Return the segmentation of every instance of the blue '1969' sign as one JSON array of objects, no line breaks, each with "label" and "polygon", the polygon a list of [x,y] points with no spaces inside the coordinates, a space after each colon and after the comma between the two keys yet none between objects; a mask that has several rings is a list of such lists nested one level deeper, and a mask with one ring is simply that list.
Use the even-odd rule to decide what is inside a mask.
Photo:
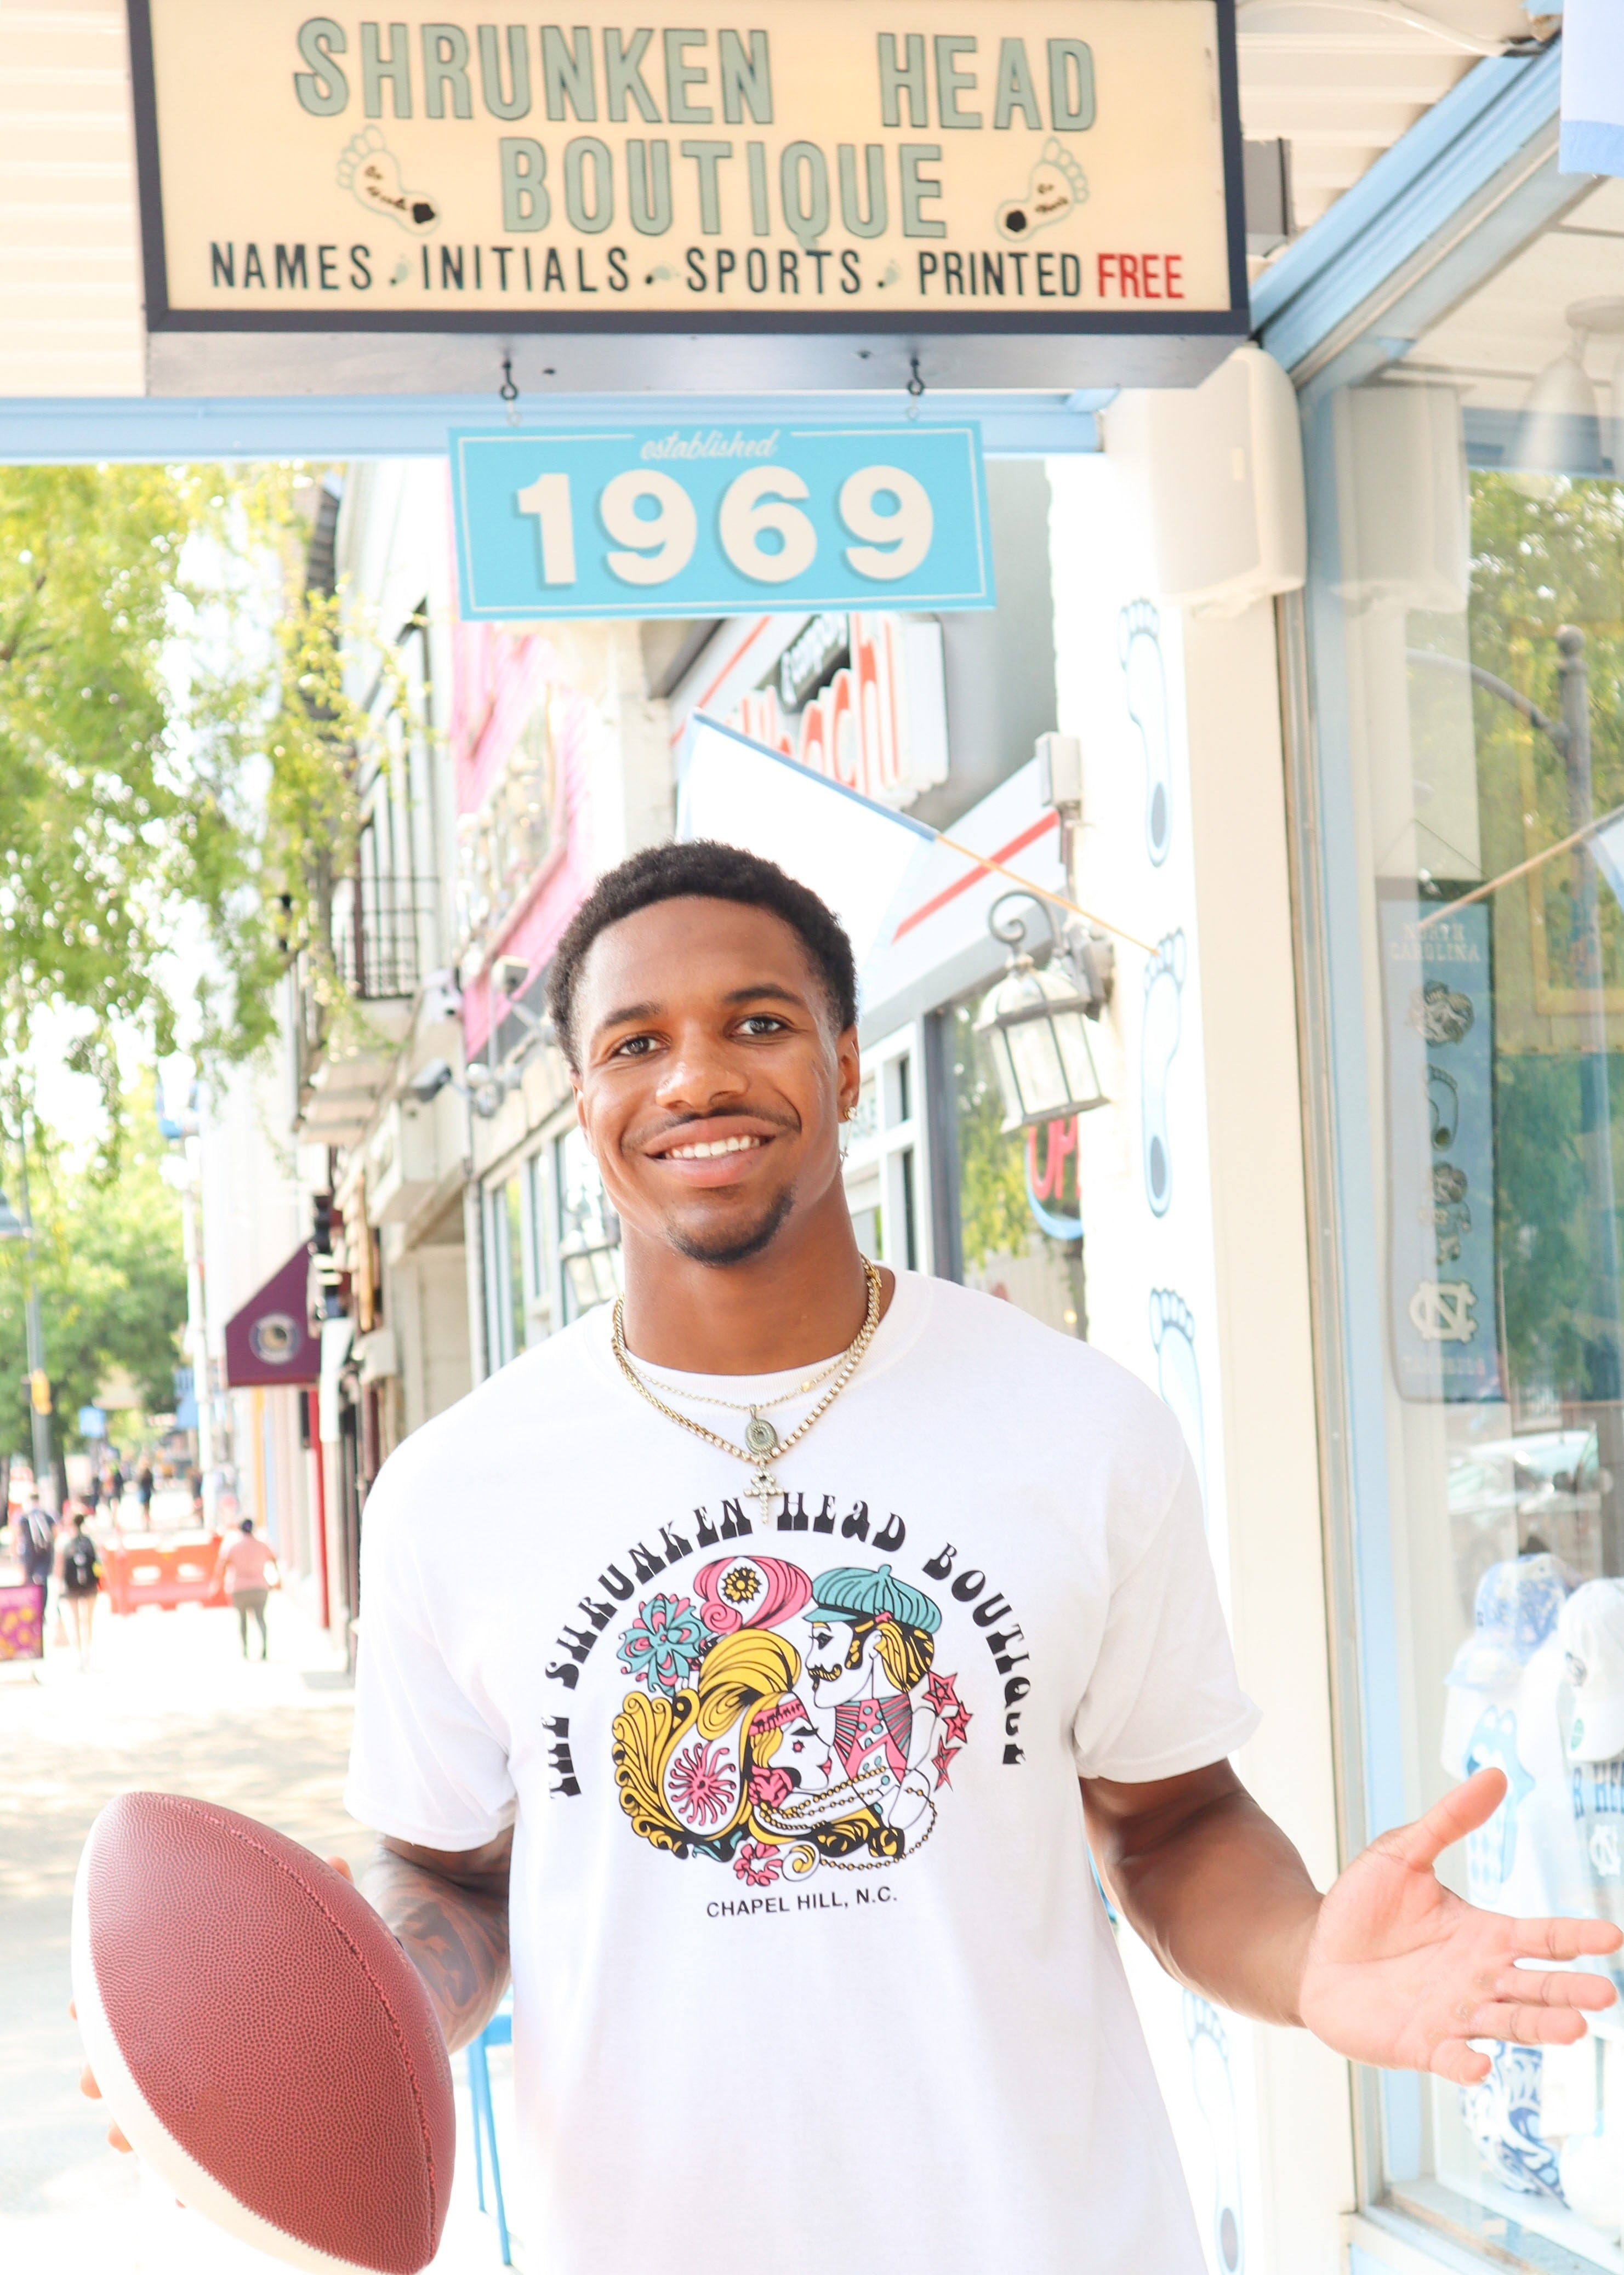
[{"label": "blue '1969' sign", "polygon": [[974,425],[809,428],[765,425],[625,429],[589,433],[455,432],[451,450],[462,612],[466,619],[716,616],[761,611],[970,609],[996,605],[979,436]]}]

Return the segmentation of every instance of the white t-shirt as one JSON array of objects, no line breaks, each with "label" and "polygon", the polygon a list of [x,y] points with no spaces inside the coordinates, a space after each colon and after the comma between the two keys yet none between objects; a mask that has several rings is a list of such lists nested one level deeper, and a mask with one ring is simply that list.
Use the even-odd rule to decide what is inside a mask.
[{"label": "white t-shirt", "polygon": [[[511,1896],[514,2050],[530,2243],[546,2275],[817,2273],[832,2263],[894,2275],[1199,2275],[1203,2259],[1167,2122],[1087,1853],[1078,1775],[1148,1781],[1221,1759],[1253,1732],[1212,1581],[1194,1469],[1167,1408],[1119,1365],[986,1296],[904,1274],[864,1366],[827,1416],[777,1465],[785,1489],[765,1534],[744,1466],[663,1419],[619,1375],[602,1310],[517,1359],[392,1455],[366,1502],[351,1812],[388,1834],[447,1851],[474,1847],[516,1824]],[[746,1417],[697,1401],[774,1395],[805,1373],[769,1378],[676,1377],[693,1413],[739,1444]],[[813,1400],[774,1410],[785,1432]]]}]

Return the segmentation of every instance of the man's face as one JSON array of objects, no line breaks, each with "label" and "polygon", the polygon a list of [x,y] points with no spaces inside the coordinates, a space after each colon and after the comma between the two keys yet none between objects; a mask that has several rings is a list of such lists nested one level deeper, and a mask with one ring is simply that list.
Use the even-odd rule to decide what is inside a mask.
[{"label": "man's face", "polygon": [[835,1035],[826,990],[796,932],[771,911],[696,896],[656,903],[610,926],[592,944],[576,991],[577,1107],[612,1204],[624,1223],[707,1264],[737,1263],[766,1248],[786,1221],[821,1198],[839,1178],[839,1119],[857,1096],[858,1069],[855,1032]]},{"label": "man's face", "polygon": [[804,1614],[810,1634],[804,1650],[804,1672],[818,1706],[830,1707],[862,1695],[867,1683],[869,1649],[854,1650],[853,1629],[846,1621],[832,1620],[815,1607]]}]

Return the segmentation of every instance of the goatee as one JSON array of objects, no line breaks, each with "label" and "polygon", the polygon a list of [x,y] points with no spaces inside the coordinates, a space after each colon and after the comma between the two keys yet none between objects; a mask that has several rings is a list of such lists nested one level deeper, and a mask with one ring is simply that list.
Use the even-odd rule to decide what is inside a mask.
[{"label": "goatee", "polygon": [[726,1267],[749,1260],[767,1250],[782,1226],[792,1208],[792,1196],[787,1191],[781,1194],[754,1227],[706,1237],[703,1235],[679,1231],[672,1233],[672,1244],[689,1259],[711,1266]]}]

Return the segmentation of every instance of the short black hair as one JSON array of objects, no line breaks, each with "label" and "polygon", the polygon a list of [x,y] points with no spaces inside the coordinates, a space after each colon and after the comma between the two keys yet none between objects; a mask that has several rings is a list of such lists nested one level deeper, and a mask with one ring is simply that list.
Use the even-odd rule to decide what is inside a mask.
[{"label": "short black hair", "polygon": [[601,877],[566,928],[552,959],[548,981],[548,1009],[560,1045],[572,1067],[578,1066],[573,1025],[575,996],[582,968],[592,945],[605,929],[646,907],[678,897],[704,897],[764,909],[780,918],[797,933],[825,988],[836,1025],[842,1032],[857,1022],[857,978],[850,941],[839,921],[820,897],[768,859],[716,841],[663,843],[638,852]]}]

